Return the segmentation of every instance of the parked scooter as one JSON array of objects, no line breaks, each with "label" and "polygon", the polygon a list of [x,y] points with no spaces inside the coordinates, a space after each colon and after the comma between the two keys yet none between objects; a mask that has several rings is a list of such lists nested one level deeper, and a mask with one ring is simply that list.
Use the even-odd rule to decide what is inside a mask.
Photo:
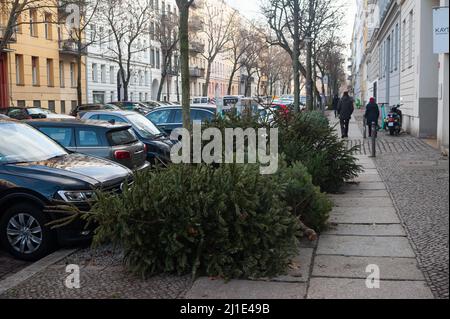
[{"label": "parked scooter", "polygon": [[390,112],[389,112],[384,120],[385,124],[385,129],[389,130],[390,135],[399,135],[401,131],[402,127],[402,112],[400,109],[401,105],[400,104],[392,107]]}]

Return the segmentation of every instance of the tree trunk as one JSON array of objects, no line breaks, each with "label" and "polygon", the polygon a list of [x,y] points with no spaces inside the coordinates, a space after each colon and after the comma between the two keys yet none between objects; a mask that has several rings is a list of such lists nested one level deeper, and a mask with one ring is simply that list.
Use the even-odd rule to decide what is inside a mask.
[{"label": "tree trunk", "polygon": [[308,39],[307,46],[306,76],[307,96],[307,110],[313,110],[314,103],[313,100],[313,85],[312,72],[313,74],[312,65],[312,44],[313,46],[312,39],[312,34],[311,29],[313,21],[313,15],[314,7],[313,0],[309,0],[309,5],[308,28],[307,35]]},{"label": "tree trunk", "polygon": [[228,86],[227,94],[230,95],[231,95],[233,81],[235,74],[237,71],[236,67],[233,67],[232,73],[231,73]]},{"label": "tree trunk", "polygon": [[208,96],[209,88],[211,73],[211,68],[212,64],[211,61],[208,61],[205,84],[203,87],[203,95],[204,97]]},{"label": "tree trunk", "polygon": [[78,52],[78,54],[76,58],[77,64],[77,101],[78,105],[82,105],[83,104],[82,97],[82,74],[81,76],[82,68],[82,59],[81,52]]},{"label": "tree trunk", "polygon": [[179,26],[180,48],[180,62],[181,66],[182,88],[182,97],[183,119],[183,127],[191,132],[190,107],[190,84],[189,61],[189,39],[188,35],[189,19],[189,8],[186,4],[186,8],[179,10]]},{"label": "tree trunk", "polygon": [[299,25],[299,18],[300,14],[299,1],[295,0],[293,2],[294,7],[293,12],[293,22],[294,36],[292,56],[293,65],[294,87],[294,108],[296,111],[300,111],[300,73],[299,75],[300,63],[299,59],[300,53],[300,41],[299,32],[300,34]]},{"label": "tree trunk", "polygon": [[166,72],[163,72],[161,76],[161,80],[159,86],[157,96],[157,101],[161,101],[161,96],[163,88],[163,86],[165,82],[165,80],[167,76]]}]

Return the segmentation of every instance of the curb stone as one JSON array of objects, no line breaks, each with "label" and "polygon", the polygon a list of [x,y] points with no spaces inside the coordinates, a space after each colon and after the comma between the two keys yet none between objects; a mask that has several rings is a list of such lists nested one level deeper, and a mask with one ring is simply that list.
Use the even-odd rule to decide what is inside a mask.
[{"label": "curb stone", "polygon": [[36,262],[16,273],[0,281],[0,296],[9,290],[13,288],[32,277],[43,270],[65,258],[70,255],[76,252],[79,249],[62,249],[64,250],[59,250],[47,256]]}]

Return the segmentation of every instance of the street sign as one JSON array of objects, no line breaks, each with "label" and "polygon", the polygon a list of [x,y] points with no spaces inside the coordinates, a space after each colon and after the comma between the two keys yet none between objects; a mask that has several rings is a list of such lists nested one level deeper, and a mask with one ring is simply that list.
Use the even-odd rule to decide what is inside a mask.
[{"label": "street sign", "polygon": [[437,7],[433,8],[433,33],[434,53],[437,54],[445,53],[449,53],[449,6],[445,7]]}]

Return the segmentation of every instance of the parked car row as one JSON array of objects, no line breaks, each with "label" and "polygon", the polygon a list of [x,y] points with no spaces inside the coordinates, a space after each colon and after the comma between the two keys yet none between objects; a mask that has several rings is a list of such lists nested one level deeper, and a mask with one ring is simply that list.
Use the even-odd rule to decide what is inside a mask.
[{"label": "parked car row", "polygon": [[[133,180],[133,172],[149,168],[151,163],[170,162],[170,150],[178,141],[171,141],[168,135],[176,128],[182,127],[182,106],[172,105],[157,106],[151,109],[140,104],[116,103],[107,105],[99,104],[82,105],[73,110],[72,114],[78,116],[59,116],[49,111],[38,108],[7,108],[0,116],[0,244],[14,256],[20,259],[33,261],[41,258],[50,252],[58,245],[63,245],[91,240],[93,228],[87,229],[81,220],[60,228],[52,229],[47,224],[65,216],[58,213],[53,213],[51,208],[62,204],[75,206],[82,210],[88,210],[95,198],[95,191],[99,189],[120,194],[126,184],[131,184]],[[191,107],[191,117],[193,121],[211,121],[215,116],[215,105]]]}]

